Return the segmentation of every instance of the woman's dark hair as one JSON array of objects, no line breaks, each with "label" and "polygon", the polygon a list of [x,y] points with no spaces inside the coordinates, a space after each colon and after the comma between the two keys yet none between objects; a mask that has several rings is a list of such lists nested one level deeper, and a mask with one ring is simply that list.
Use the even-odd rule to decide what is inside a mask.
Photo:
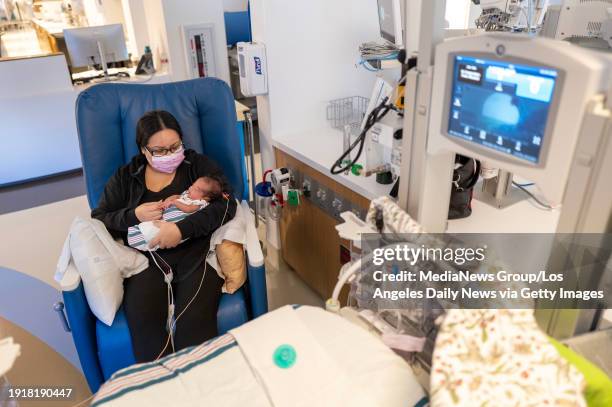
[{"label": "woman's dark hair", "polygon": [[183,137],[181,128],[175,117],[169,112],[161,110],[156,110],[154,111],[150,111],[144,114],[138,121],[136,131],[136,142],[139,148],[143,148],[147,146],[149,139],[158,132],[165,129],[170,129],[176,131],[182,141]]}]

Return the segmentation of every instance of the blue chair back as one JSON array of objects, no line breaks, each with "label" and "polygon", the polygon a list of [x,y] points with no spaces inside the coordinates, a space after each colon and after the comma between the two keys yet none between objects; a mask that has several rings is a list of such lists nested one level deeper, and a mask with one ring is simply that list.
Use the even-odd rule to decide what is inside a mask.
[{"label": "blue chair back", "polygon": [[185,146],[208,156],[219,164],[231,185],[236,198],[242,201],[246,183],[243,142],[238,132],[235,105],[231,90],[225,82],[215,78],[203,78],[164,84],[128,84],[112,83],[95,85],[79,94],[76,105],[76,119],[88,199],[90,207],[96,207],[106,183],[118,168],[128,163],[139,151],[135,141],[137,122],[145,112],[153,110],[166,110],[175,116],[183,131]]}]

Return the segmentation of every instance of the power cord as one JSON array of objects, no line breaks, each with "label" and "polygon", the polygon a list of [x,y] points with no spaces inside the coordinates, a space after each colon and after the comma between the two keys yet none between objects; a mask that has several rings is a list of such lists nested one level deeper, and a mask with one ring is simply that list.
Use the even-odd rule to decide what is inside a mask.
[{"label": "power cord", "polygon": [[[379,105],[371,111],[367,118],[366,123],[360,134],[344,153],[335,161],[330,170],[333,175],[340,174],[351,169],[360,158],[363,150],[367,133],[375,124],[388,114],[388,112],[395,107],[391,104],[386,104],[389,98],[385,97]],[[357,146],[359,148],[356,156],[351,162],[343,166],[342,166],[346,159]]]},{"label": "power cord", "polygon": [[546,210],[550,210],[549,211],[554,209],[554,207],[542,201],[536,197],[533,193],[526,189],[526,187],[513,181],[512,184],[516,187],[522,191],[535,201],[538,204]]},{"label": "power cord", "polygon": [[[367,119],[364,127],[360,134],[351,145],[333,165],[330,170],[333,175],[337,175],[350,170],[354,166],[361,156],[363,149],[367,132],[391,110],[394,110],[398,115],[403,117],[404,112],[403,109],[397,108],[392,102],[398,98],[400,86],[405,85],[408,74],[407,71],[397,83],[391,95],[391,101],[387,106],[386,102],[389,101],[389,97],[385,97],[378,106],[371,111]],[[357,156],[350,163],[343,167],[340,167],[344,161],[356,147],[359,143],[359,150]]]},{"label": "power cord", "polygon": [[[175,308],[173,290],[171,283],[173,279],[173,274],[171,266],[158,254],[150,250],[149,251],[151,257],[155,264],[162,272],[164,276],[164,281],[166,282],[167,286],[168,315],[167,318],[166,328],[169,334],[170,341],[172,348],[173,352],[175,352],[174,343],[174,332],[172,328],[172,323],[174,320],[174,314]],[[164,270],[159,264],[155,258],[156,255],[162,263],[166,266],[168,271]],[[167,348],[167,344],[164,350]]]},{"label": "power cord", "polygon": [[[194,295],[185,307],[178,316],[174,319],[169,316],[167,321],[171,321],[169,325],[169,331],[166,343],[161,351],[154,361],[159,360],[165,352],[170,344],[172,343],[172,348],[174,353],[173,333],[175,328],[178,321],[187,310],[196,298],[200,291],[206,274],[207,268],[207,262],[205,257],[204,262],[204,269],[203,274],[198,287]],[[227,213],[229,208],[229,196],[224,196],[227,202],[226,207],[220,226],[222,226],[226,218]],[[162,268],[155,262],[158,267],[164,274],[164,278],[166,279],[166,274]],[[172,293],[171,288],[169,292]],[[167,284],[171,286],[171,284],[169,283]],[[173,305],[173,298],[172,303]],[[169,308],[170,310],[170,303]]]},{"label": "power cord", "polygon": [[120,82],[124,82],[134,84],[138,84],[147,83],[153,79],[156,76],[157,72],[154,72],[150,74],[149,77],[143,80],[131,80],[130,77],[125,78],[121,78],[121,77],[116,81]]}]

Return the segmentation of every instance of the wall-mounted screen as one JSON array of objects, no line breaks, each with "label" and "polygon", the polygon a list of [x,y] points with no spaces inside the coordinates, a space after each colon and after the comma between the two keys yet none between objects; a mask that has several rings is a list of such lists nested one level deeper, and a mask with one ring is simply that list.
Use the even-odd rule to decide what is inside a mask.
[{"label": "wall-mounted screen", "polygon": [[462,139],[534,164],[540,163],[543,143],[559,72],[553,69],[478,58],[470,56],[456,55],[454,59],[453,79],[450,98],[448,135]]},{"label": "wall-mounted screen", "polygon": [[377,0],[379,19],[381,37],[399,47],[403,47],[403,28],[402,9],[400,0]]}]

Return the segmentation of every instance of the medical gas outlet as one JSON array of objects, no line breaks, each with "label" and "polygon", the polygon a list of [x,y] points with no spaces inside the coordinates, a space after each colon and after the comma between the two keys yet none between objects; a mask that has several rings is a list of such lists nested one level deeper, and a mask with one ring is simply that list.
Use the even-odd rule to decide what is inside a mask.
[{"label": "medical gas outlet", "polygon": [[288,168],[283,167],[264,171],[263,182],[257,185],[256,190],[260,203],[258,207],[262,207],[264,213],[272,209],[276,212],[286,206],[298,206],[300,203],[300,196],[303,192],[291,186],[295,180],[291,170]]},{"label": "medical gas outlet", "polygon": [[[391,120],[390,122],[382,123],[376,123],[368,133],[366,149],[366,167],[361,171],[361,175],[368,176],[376,174],[381,174],[390,173],[390,181],[396,180],[399,175],[401,166],[402,132],[401,121],[397,120]],[[383,183],[391,183],[389,182],[380,182]]]}]

